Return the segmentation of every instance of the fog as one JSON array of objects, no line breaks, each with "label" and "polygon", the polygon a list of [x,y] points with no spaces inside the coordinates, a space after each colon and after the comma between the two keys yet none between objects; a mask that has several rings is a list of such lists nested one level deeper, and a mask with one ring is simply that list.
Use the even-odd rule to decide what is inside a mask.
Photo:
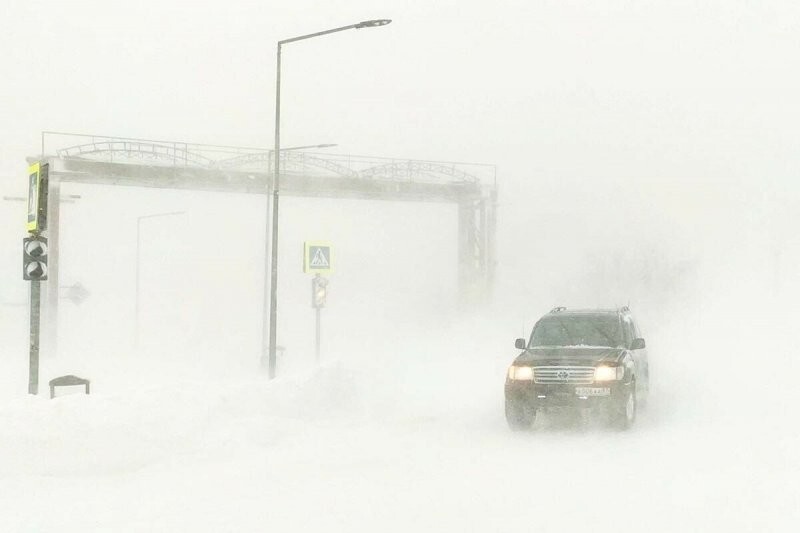
[{"label": "fog", "polygon": [[[5,198],[26,195],[26,157],[39,155],[43,130],[268,148],[273,143],[275,46],[277,40],[368,19],[390,17],[393,24],[287,45],[282,52],[282,145],[336,143],[333,153],[497,164],[498,202],[497,267],[493,298],[479,306],[459,306],[456,208],[453,204],[282,198],[279,251],[278,378],[270,382],[261,367],[266,199],[260,196],[66,183],[60,192],[77,197],[61,206],[60,286],[80,283],[90,291],[85,303],[60,302],[57,356],[42,352],[40,395],[28,396],[28,286],[19,273],[26,203],[8,199],[0,207],[0,531],[410,531],[578,531],[792,531],[800,508],[795,340],[800,276],[798,157],[800,9],[792,2],[673,1],[451,2],[226,2],[62,3],[46,0],[6,5],[0,23],[0,188]],[[554,306],[609,307],[630,305],[648,343],[652,397],[630,431],[538,420],[532,432],[510,432],[503,415],[503,379],[516,354],[512,343]],[[336,261],[322,323],[322,364],[314,361],[314,317],[300,251],[305,240],[331,241]],[[92,379],[92,393],[48,398],[46,381],[68,373]],[[136,251],[138,217],[168,212],[179,214],[140,221],[141,249]],[[140,320],[135,317],[137,263],[140,268]]]}]

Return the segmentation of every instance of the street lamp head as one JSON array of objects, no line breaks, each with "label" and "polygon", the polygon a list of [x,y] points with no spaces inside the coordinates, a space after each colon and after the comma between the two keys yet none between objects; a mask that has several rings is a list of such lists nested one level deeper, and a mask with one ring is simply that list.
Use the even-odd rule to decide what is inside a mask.
[{"label": "street lamp head", "polygon": [[391,21],[391,19],[379,19],[375,20],[364,21],[359,23],[355,25],[355,28],[358,29],[370,27],[375,27],[388,25]]}]

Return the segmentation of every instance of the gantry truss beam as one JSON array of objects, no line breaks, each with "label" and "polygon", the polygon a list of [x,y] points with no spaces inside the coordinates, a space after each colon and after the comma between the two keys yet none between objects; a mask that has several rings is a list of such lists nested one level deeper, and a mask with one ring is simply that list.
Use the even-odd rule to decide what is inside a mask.
[{"label": "gantry truss beam", "polygon": [[[464,304],[483,302],[491,295],[495,266],[495,241],[497,202],[495,166],[489,165],[282,151],[281,156],[281,194],[299,197],[348,198],[393,201],[437,202],[455,203],[458,207],[458,252],[457,267],[460,297]],[[50,164],[50,275],[56,280],[58,263],[58,205],[59,189],[62,182],[271,195],[273,171],[273,152],[265,149],[191,144],[187,143],[48,132],[43,132],[41,154],[28,160],[47,160]],[[56,325],[58,296],[56,287],[48,291],[47,310],[52,325]]]},{"label": "gantry truss beam", "polygon": [[[108,185],[123,185],[141,187],[261,194],[269,194],[273,175],[268,172],[227,170],[216,168],[188,167],[171,167],[125,163],[115,163],[71,157],[54,161],[54,174],[63,182],[90,183]],[[283,173],[281,194],[293,196],[376,199],[398,201],[459,202],[481,199],[486,193],[486,188],[477,182],[455,181],[438,182],[409,179],[383,179],[367,178],[354,174],[344,176],[336,174],[325,175],[288,170]]]}]

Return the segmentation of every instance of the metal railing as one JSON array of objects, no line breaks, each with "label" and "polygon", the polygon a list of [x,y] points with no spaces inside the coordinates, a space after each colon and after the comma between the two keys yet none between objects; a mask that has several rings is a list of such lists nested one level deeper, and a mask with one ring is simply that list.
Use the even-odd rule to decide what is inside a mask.
[{"label": "metal railing", "polygon": [[[75,158],[117,163],[146,163],[152,165],[242,171],[272,172],[272,150],[261,148],[206,144],[49,131],[43,131],[42,136],[41,156],[54,155],[63,158]],[[281,172],[324,176],[329,175],[359,179],[440,183],[469,183],[479,185],[496,186],[496,166],[488,164],[445,161],[415,160],[327,153],[286,151],[280,154]]]}]

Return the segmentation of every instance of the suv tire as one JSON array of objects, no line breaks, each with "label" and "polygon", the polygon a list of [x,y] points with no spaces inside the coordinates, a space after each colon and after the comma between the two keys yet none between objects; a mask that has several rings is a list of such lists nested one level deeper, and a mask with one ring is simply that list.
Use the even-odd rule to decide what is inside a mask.
[{"label": "suv tire", "polygon": [[536,414],[536,409],[529,406],[522,402],[506,400],[505,405],[505,416],[510,429],[517,431],[530,430],[535,422]]},{"label": "suv tire", "polygon": [[619,430],[628,430],[634,425],[636,418],[638,408],[636,392],[636,382],[632,381],[630,389],[622,402],[616,406],[612,413],[612,425]]}]

